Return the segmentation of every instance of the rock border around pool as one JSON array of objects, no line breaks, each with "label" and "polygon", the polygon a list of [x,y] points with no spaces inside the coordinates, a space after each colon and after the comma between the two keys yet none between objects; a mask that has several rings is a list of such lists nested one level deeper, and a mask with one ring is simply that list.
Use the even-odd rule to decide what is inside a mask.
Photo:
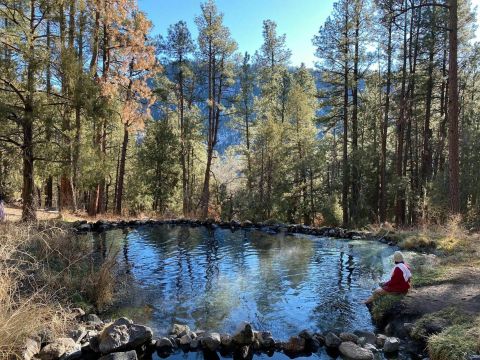
[{"label": "rock border around pool", "polygon": [[242,222],[234,220],[227,222],[210,219],[206,220],[186,219],[156,220],[151,219],[146,220],[127,220],[113,221],[99,220],[90,224],[85,220],[74,222],[73,227],[77,233],[95,232],[99,233],[117,228],[132,228],[142,226],[169,225],[185,225],[193,227],[205,226],[210,229],[222,228],[234,231],[242,229],[256,229],[267,233],[274,234],[283,232],[290,234],[304,234],[325,237],[339,238],[356,240],[369,239],[378,240],[389,245],[396,245],[395,241],[387,235],[380,237],[376,236],[372,232],[349,230],[338,227],[314,227],[301,224],[290,224],[265,222],[255,223],[247,220]]},{"label": "rock border around pool", "polygon": [[352,333],[330,331],[322,333],[305,330],[285,341],[275,340],[269,331],[257,331],[247,322],[241,322],[234,334],[221,333],[198,330],[193,331],[186,325],[174,324],[166,336],[155,338],[151,328],[137,324],[127,318],[121,318],[106,324],[96,315],[81,315],[77,328],[69,333],[70,337],[59,338],[42,345],[36,339],[28,339],[23,360],[125,360],[150,359],[153,353],[157,353],[162,359],[179,352],[203,352],[205,359],[218,359],[218,355],[231,356],[236,360],[251,360],[255,354],[267,354],[271,356],[276,352],[282,352],[291,358],[310,355],[318,352],[321,347],[325,347],[327,352],[335,357],[339,356],[352,360],[373,360],[378,353],[393,354],[400,350],[400,339],[366,331],[356,331]]}]

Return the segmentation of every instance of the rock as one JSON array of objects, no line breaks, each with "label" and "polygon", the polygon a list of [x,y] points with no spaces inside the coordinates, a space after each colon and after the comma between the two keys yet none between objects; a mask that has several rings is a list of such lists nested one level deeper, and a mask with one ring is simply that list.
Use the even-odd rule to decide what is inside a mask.
[{"label": "rock", "polygon": [[220,346],[221,342],[220,334],[216,333],[208,333],[202,338],[201,343],[204,347],[213,352],[216,351],[219,346]]},{"label": "rock", "polygon": [[158,339],[155,344],[155,349],[156,347],[157,351],[164,353],[169,353],[173,351],[174,345],[170,339],[166,337],[162,337]]},{"label": "rock", "polygon": [[297,336],[292,336],[284,345],[284,351],[290,353],[296,354],[305,352],[305,349],[306,341],[304,338]]},{"label": "rock", "polygon": [[70,315],[72,319],[77,319],[82,317],[85,316],[85,311],[83,309],[79,308],[75,308],[71,309]]},{"label": "rock", "polygon": [[344,342],[352,342],[356,344],[358,343],[358,336],[352,333],[342,332],[341,334],[340,332],[339,338]]},{"label": "rock", "polygon": [[304,329],[306,330],[302,330],[299,334],[299,337],[306,339],[304,340],[309,340],[313,338],[313,333],[311,331]]},{"label": "rock", "polygon": [[232,344],[232,337],[228,334],[221,334],[220,337],[221,341],[221,345],[226,348],[229,348]]},{"label": "rock", "polygon": [[109,325],[97,336],[98,342],[98,349],[103,354],[125,350],[130,350],[135,348],[148,342],[152,339],[153,333],[149,327],[133,324],[129,319],[121,318]]},{"label": "rock", "polygon": [[83,360],[83,353],[81,349],[70,353],[66,354],[61,357],[61,360]]},{"label": "rock", "polygon": [[266,349],[270,349],[274,347],[275,345],[275,341],[273,338],[272,334],[268,331],[262,331],[264,332],[260,332],[256,333],[256,337],[260,343],[261,346]]},{"label": "rock", "polygon": [[170,334],[177,336],[182,336],[187,333],[191,331],[190,330],[189,326],[180,324],[174,324],[171,329]]},{"label": "rock", "polygon": [[230,222],[230,226],[236,228],[241,226],[241,223],[239,221],[235,220],[231,220]]},{"label": "rock", "polygon": [[76,227],[77,231],[82,232],[89,232],[91,229],[91,225],[87,223],[83,224],[82,224]]},{"label": "rock", "polygon": [[200,344],[200,340],[197,338],[195,339],[193,339],[190,344],[190,348],[191,350],[195,350],[198,349],[198,348]]},{"label": "rock", "polygon": [[80,343],[87,334],[87,330],[82,325],[75,330],[70,331],[69,335],[76,343]]},{"label": "rock", "polygon": [[[358,331],[354,331],[354,334],[358,336],[359,340],[358,344],[362,344],[363,345],[368,343],[374,345],[376,344],[376,335],[372,332],[367,331],[363,331],[357,330]],[[364,338],[363,341],[360,341],[360,338]]]},{"label": "rock", "polygon": [[392,337],[388,337],[385,341],[383,348],[383,351],[386,353],[390,353],[397,352],[399,349],[400,345],[400,341],[398,338]]},{"label": "rock", "polygon": [[310,339],[312,340],[307,341],[306,346],[307,353],[308,352],[315,353],[320,349],[321,345],[320,341],[315,338]]},{"label": "rock", "polygon": [[233,359],[236,360],[246,360],[251,358],[252,356],[253,358],[253,353],[248,345],[242,345],[244,346],[237,347],[233,353]]},{"label": "rock", "polygon": [[87,330],[87,332],[83,339],[82,338],[81,343],[91,342],[92,338],[96,338],[98,334],[98,331],[94,330]]},{"label": "rock", "polygon": [[375,343],[377,347],[383,348],[384,345],[387,338],[387,336],[382,334],[378,334],[376,339],[376,343]]},{"label": "rock", "polygon": [[242,322],[238,327],[235,333],[232,338],[233,342],[239,345],[249,345],[253,343],[254,339],[254,333],[252,328],[250,324],[246,322]]},{"label": "rock", "polygon": [[102,320],[97,316],[99,315],[93,314],[88,314],[85,319],[86,322],[92,325],[94,325],[103,324]]},{"label": "rock", "polygon": [[331,332],[330,332],[326,334],[325,339],[325,345],[330,348],[338,348],[342,342],[342,341],[338,336]]},{"label": "rock", "polygon": [[33,356],[39,353],[40,351],[40,344],[41,346],[39,339],[38,340],[30,338],[28,338],[25,342],[24,346],[22,350],[21,357],[22,360],[31,360]]},{"label": "rock", "polygon": [[370,344],[367,343],[364,347],[364,349],[370,350],[373,354],[375,354],[379,351],[378,350],[374,345]]},{"label": "rock", "polygon": [[190,335],[188,334],[183,335],[180,339],[180,345],[184,346],[188,346],[191,343],[192,339]]},{"label": "rock", "polygon": [[374,358],[372,351],[361,347],[354,343],[349,341],[345,341],[339,346],[339,350],[341,354],[350,360],[373,360]]},{"label": "rock", "polygon": [[321,346],[325,345],[325,337],[324,335],[319,333],[315,333],[314,336],[314,338],[320,343],[320,347]]},{"label": "rock", "polygon": [[53,342],[47,345],[38,353],[37,357],[42,360],[55,360],[66,354],[68,354],[80,350],[81,348],[79,344],[76,344],[74,340],[70,338],[58,338]]},{"label": "rock", "polygon": [[137,355],[135,351],[131,350],[132,351],[124,352],[118,352],[109,354],[101,357],[99,360],[138,360]]},{"label": "rock", "polygon": [[471,355],[469,358],[469,360],[480,360],[480,355]]}]

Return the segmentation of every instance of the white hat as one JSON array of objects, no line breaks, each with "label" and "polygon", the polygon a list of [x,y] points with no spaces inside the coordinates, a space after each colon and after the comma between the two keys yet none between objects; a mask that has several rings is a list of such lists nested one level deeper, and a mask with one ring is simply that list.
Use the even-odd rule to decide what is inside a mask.
[{"label": "white hat", "polygon": [[397,250],[394,254],[393,258],[395,262],[403,262],[404,260],[404,258],[402,252],[398,251]]}]

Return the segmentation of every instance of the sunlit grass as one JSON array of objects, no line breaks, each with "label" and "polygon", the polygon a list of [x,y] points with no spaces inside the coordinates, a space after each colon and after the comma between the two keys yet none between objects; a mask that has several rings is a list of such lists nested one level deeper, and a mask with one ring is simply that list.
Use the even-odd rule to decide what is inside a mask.
[{"label": "sunlit grass", "polygon": [[469,356],[480,352],[480,319],[477,317],[474,321],[470,320],[449,327],[440,333],[432,336],[428,338],[427,346],[429,354],[431,360],[465,360]]}]

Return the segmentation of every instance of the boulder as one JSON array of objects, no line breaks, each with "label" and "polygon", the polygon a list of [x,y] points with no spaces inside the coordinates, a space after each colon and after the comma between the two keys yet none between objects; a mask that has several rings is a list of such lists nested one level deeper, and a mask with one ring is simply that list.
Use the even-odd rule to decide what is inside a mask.
[{"label": "boulder", "polygon": [[82,317],[85,316],[85,311],[83,309],[79,308],[72,308],[70,312],[70,317],[73,319],[77,319]]},{"label": "boulder", "polygon": [[87,334],[87,330],[83,326],[79,326],[76,330],[73,330],[69,332],[69,336],[77,343],[80,343]]},{"label": "boulder", "polygon": [[340,332],[339,338],[344,342],[352,342],[356,344],[358,343],[358,336],[352,333],[342,332],[341,334]]},{"label": "boulder", "polygon": [[378,334],[376,340],[376,346],[383,348],[384,345],[387,338],[387,336],[382,334]]},{"label": "boulder", "polygon": [[229,348],[232,344],[232,338],[229,334],[225,334],[225,333],[220,335],[221,343],[222,346],[226,348]]},{"label": "boulder", "polygon": [[93,325],[99,325],[103,324],[102,320],[97,316],[99,315],[93,314],[88,314],[85,318],[85,320],[88,324]]},{"label": "boulder", "polygon": [[161,337],[156,341],[155,346],[158,349],[166,349],[164,348],[172,349],[174,346],[170,339],[166,337]]},{"label": "boulder", "polygon": [[52,342],[53,343],[48,344],[38,353],[37,357],[42,360],[55,360],[67,354],[77,351],[81,349],[80,345],[76,343],[73,339],[69,338],[59,338]]},{"label": "boulder", "polygon": [[237,328],[237,329],[235,333],[232,337],[233,342],[239,345],[249,345],[253,343],[254,339],[254,333],[251,325],[247,322],[242,322]]},{"label": "boulder", "polygon": [[304,338],[297,336],[292,336],[284,345],[284,351],[290,353],[296,354],[305,352],[305,349],[306,341]]},{"label": "boulder", "polygon": [[245,360],[249,359],[253,357],[253,353],[251,350],[250,346],[246,345],[242,345],[244,346],[237,347],[233,353],[233,359],[236,360]]},{"label": "boulder", "polygon": [[275,345],[275,341],[270,331],[264,331],[262,332],[255,332],[255,339],[259,341],[261,347],[265,348],[266,349],[270,349],[274,347]]},{"label": "boulder", "polygon": [[191,336],[188,334],[186,334],[182,336],[179,341],[181,346],[189,346],[192,340]]},{"label": "boulder", "polygon": [[109,325],[97,336],[98,344],[98,350],[103,354],[107,354],[113,352],[118,352],[124,350],[132,350],[152,340],[153,332],[149,327],[133,324],[128,318],[121,318]]},{"label": "boulder", "polygon": [[192,340],[190,344],[190,348],[191,350],[195,350],[198,349],[198,348],[200,344],[200,340],[199,342],[198,338],[196,338]]},{"label": "boulder", "polygon": [[[362,344],[363,345],[368,343],[374,345],[376,344],[376,336],[373,332],[357,330],[358,331],[354,331],[354,334],[358,336],[359,339],[358,344]],[[360,338],[363,338],[363,340],[360,340]]]},{"label": "boulder", "polygon": [[204,335],[201,341],[202,346],[213,352],[216,351],[219,346],[220,346],[221,342],[220,334],[218,333],[209,333],[205,335]]},{"label": "boulder", "polygon": [[345,342],[341,342],[343,343],[339,346],[339,350],[342,355],[350,360],[373,360],[374,358],[373,352],[369,350],[361,347],[354,343],[349,341]]},{"label": "boulder", "polygon": [[179,336],[180,337],[186,334],[186,333],[190,332],[190,330],[189,326],[180,324],[173,324],[172,328],[170,332],[171,335]]},{"label": "boulder", "polygon": [[25,343],[22,350],[21,356],[21,360],[30,360],[32,359],[34,355],[38,354],[40,351],[40,345],[41,347],[40,341],[36,339],[28,338],[25,342]]},{"label": "boulder", "polygon": [[325,345],[330,348],[338,348],[342,342],[342,341],[338,336],[331,332],[330,332],[325,335]]},{"label": "boulder", "polygon": [[99,360],[138,360],[137,355],[135,351],[131,350],[132,351],[124,352],[118,352],[109,354],[101,357]]},{"label": "boulder", "polygon": [[370,344],[367,344],[363,347],[366,349],[372,351],[373,354],[375,354],[379,351],[378,350],[374,345]]},{"label": "boulder", "polygon": [[400,346],[400,341],[398,338],[392,337],[388,337],[385,341],[383,348],[383,351],[386,353],[393,353],[398,351]]},{"label": "boulder", "polygon": [[304,329],[306,330],[302,330],[299,334],[299,337],[304,338],[306,340],[311,340],[313,337],[313,333],[311,331]]}]

